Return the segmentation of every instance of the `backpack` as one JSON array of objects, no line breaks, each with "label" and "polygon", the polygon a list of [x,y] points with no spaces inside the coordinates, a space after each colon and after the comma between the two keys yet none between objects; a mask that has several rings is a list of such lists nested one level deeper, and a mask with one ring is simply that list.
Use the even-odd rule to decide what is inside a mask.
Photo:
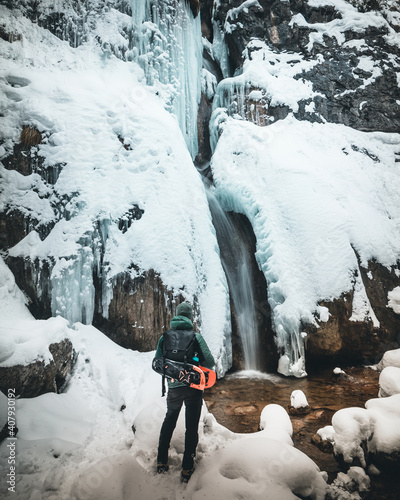
[{"label": "backpack", "polygon": [[[199,359],[198,356],[199,347],[197,341],[195,332],[191,330],[169,330],[163,334],[163,344],[162,348],[164,361],[165,363],[165,359],[171,359],[169,360],[193,364],[198,364]],[[165,396],[165,375],[163,375],[162,382],[162,396]]]}]

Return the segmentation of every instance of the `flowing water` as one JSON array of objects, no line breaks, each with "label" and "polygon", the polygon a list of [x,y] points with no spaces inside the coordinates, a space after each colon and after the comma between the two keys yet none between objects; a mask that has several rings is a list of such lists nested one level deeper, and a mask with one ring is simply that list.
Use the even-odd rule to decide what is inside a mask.
[{"label": "flowing water", "polygon": [[[315,461],[320,468],[328,473],[330,483],[340,470],[332,452],[322,452],[311,440],[318,429],[331,424],[332,415],[340,409],[350,407],[363,407],[367,399],[376,398],[378,393],[378,372],[367,368],[351,368],[346,370],[346,375],[335,376],[331,370],[324,370],[301,379],[268,374],[241,372],[229,375],[218,381],[214,387],[205,391],[205,400],[208,408],[218,422],[234,432],[242,433],[258,431],[261,410],[268,404],[279,404],[288,410],[291,392],[298,389],[305,392],[311,411],[308,415],[297,416],[290,415],[293,428],[293,441],[295,446]],[[394,500],[400,498],[398,491],[398,479],[390,475],[371,476],[371,489],[365,500]]]},{"label": "flowing water", "polygon": [[221,252],[221,260],[227,279],[232,301],[234,306],[236,322],[243,349],[244,366],[246,370],[260,370],[258,325],[255,307],[254,291],[254,286],[250,260],[247,248],[239,232],[232,222],[211,190],[207,188],[207,194],[212,218]]}]

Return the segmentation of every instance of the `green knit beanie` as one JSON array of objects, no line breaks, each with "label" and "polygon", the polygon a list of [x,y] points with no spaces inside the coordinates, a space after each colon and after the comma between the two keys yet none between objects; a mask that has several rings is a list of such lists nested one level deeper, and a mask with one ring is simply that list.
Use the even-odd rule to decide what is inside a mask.
[{"label": "green knit beanie", "polygon": [[192,306],[187,302],[181,302],[177,307],[176,312],[177,316],[184,316],[190,319],[192,319]]}]

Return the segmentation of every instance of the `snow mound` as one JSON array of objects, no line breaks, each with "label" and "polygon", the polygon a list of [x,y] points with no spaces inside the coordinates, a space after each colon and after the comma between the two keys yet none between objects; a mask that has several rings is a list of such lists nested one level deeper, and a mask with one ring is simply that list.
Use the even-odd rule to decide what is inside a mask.
[{"label": "snow mound", "polygon": [[308,406],[308,402],[305,394],[300,390],[297,390],[293,391],[290,398],[292,407],[297,408],[307,407]]},{"label": "snow mound", "polygon": [[291,437],[293,433],[293,429],[290,418],[285,410],[282,406],[275,404],[269,404],[262,410],[260,418],[260,424],[259,426],[262,432],[261,435],[266,438],[275,439],[287,444],[294,445]]},{"label": "snow mound", "polygon": [[0,366],[7,367],[17,365],[27,365],[36,361],[43,361],[47,364],[54,359],[48,348],[49,344],[60,342],[65,339],[70,337],[69,322],[60,316],[46,320],[40,320],[34,321],[30,319],[9,321],[0,321],[0,346],[2,349],[0,356]]},{"label": "snow mound", "polygon": [[335,431],[334,442],[334,448],[335,454],[342,454],[345,462],[351,463],[356,456],[364,468],[367,465],[361,444],[369,440],[374,432],[374,420],[370,412],[362,408],[345,408],[335,413],[332,419],[332,425]]},{"label": "snow mound", "polygon": [[400,394],[400,367],[389,366],[384,368],[379,377],[379,397],[384,397],[391,396],[395,394]]},{"label": "snow mound", "polygon": [[242,439],[233,441],[228,444],[213,457],[211,466],[199,477],[194,475],[188,488],[195,493],[190,497],[194,500],[204,498],[249,498],[253,500],[260,499],[280,499],[284,500],[295,499],[297,495],[319,499],[325,499],[326,482],[315,463],[292,446],[270,439],[261,437],[257,439]]},{"label": "snow mound", "polygon": [[393,289],[393,290],[388,292],[388,303],[387,307],[391,308],[396,314],[400,314],[400,286],[398,286]]},{"label": "snow mound", "polygon": [[381,360],[378,364],[377,366],[378,370],[382,371],[385,367],[392,366],[400,368],[400,349],[393,349],[395,350],[390,350],[385,352]]},{"label": "snow mound", "polygon": [[14,276],[5,263],[2,257],[0,255],[0,284],[1,322],[8,321],[14,321],[16,318],[28,320],[28,319],[34,319],[26,307],[27,299],[16,284]]},{"label": "snow mound", "polygon": [[382,453],[389,454],[400,451],[400,393],[388,397],[372,399],[366,402],[365,408],[346,408],[335,413],[332,419],[333,432],[329,426],[319,430],[318,434],[324,439],[332,441],[334,445],[334,453],[342,455],[345,462],[352,463],[355,458],[359,459],[362,467],[366,467],[367,458],[365,453]]}]

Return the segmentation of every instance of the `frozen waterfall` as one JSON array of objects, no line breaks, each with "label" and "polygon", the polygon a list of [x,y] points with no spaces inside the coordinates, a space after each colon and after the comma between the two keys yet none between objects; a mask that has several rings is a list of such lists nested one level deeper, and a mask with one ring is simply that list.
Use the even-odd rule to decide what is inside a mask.
[{"label": "frozen waterfall", "polygon": [[177,117],[179,125],[193,159],[198,151],[197,126],[197,115],[201,92],[202,42],[200,16],[194,18],[187,1],[163,0],[155,3],[150,0],[131,0],[135,42],[132,57],[144,70],[147,84],[156,87],[157,91],[165,101],[167,109]]}]

